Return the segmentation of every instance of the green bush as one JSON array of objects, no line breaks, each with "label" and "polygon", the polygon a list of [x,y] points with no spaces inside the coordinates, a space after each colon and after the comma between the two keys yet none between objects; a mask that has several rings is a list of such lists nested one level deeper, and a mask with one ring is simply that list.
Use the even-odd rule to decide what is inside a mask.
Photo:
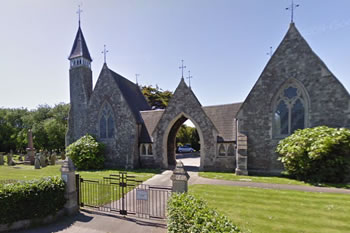
[{"label": "green bush", "polygon": [[21,220],[48,216],[56,213],[63,208],[66,201],[64,196],[65,188],[64,182],[59,177],[49,177],[38,180],[34,180],[0,185],[0,224],[6,224]]},{"label": "green bush", "polygon": [[331,128],[324,126],[320,126],[318,127],[298,130],[293,134],[279,142],[276,152],[280,154],[279,160],[284,164],[284,166],[287,172],[294,177],[300,180],[315,182],[343,182],[350,171],[350,130],[343,128]]},{"label": "green bush", "polygon": [[96,141],[92,136],[87,134],[79,139],[75,142],[68,146],[66,150],[66,155],[70,157],[77,169],[81,170],[98,169],[102,169],[104,165],[104,158],[103,154],[104,150],[104,145]]},{"label": "green bush", "polygon": [[229,233],[240,232],[240,230],[223,215],[218,213],[214,210],[208,207],[204,201],[197,199],[193,196],[188,194],[173,194],[170,199],[168,203],[168,232],[171,233],[205,233],[203,232],[218,233],[225,232]]}]

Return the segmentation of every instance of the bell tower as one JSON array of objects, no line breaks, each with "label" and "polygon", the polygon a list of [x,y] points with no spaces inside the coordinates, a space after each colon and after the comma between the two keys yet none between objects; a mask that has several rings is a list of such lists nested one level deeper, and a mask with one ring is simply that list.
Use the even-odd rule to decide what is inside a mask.
[{"label": "bell tower", "polygon": [[66,137],[66,146],[72,143],[87,133],[87,118],[88,104],[90,97],[92,93],[92,77],[91,64],[92,60],[84,37],[81,28],[79,18],[79,25],[78,29],[73,45],[69,58],[70,64],[69,76],[70,88],[70,107],[68,123],[68,131]]}]

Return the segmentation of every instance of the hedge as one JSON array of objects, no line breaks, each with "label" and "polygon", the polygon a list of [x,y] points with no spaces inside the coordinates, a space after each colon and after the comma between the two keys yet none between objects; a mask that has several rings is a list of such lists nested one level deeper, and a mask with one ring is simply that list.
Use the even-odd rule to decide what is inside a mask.
[{"label": "hedge", "polygon": [[20,182],[9,184],[0,185],[0,224],[8,224],[16,221],[44,217],[55,214],[64,207],[66,200],[64,196],[65,189],[65,185],[61,178],[55,177],[48,177],[40,179]]},{"label": "hedge", "polygon": [[241,232],[237,226],[236,226],[225,216],[208,207],[206,203],[202,200],[198,199],[192,195],[186,194],[173,194],[170,199],[168,203],[168,214],[167,218],[168,224],[168,233],[219,233],[223,232],[232,233]]}]

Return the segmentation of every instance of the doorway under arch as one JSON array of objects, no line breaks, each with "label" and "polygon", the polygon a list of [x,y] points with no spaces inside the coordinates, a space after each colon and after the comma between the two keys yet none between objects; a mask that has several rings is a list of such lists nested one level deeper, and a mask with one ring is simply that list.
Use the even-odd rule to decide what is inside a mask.
[{"label": "doorway under arch", "polygon": [[[167,154],[165,156],[166,166],[171,169],[175,167],[176,163],[176,151],[177,147],[176,140],[176,136],[181,126],[188,120],[192,122],[196,129],[199,136],[199,143],[201,147],[201,150],[199,151],[200,159],[199,165],[197,164],[191,164],[187,166],[190,170],[192,169],[197,170],[202,168],[203,164],[204,149],[202,149],[203,147],[203,136],[201,130],[196,122],[190,117],[183,113],[179,115],[174,119],[174,120],[170,122],[167,132],[169,132],[164,135],[164,141],[163,145],[165,146],[165,151],[163,151]],[[191,157],[195,157],[195,154],[194,156]],[[189,157],[188,155],[187,158]]]}]

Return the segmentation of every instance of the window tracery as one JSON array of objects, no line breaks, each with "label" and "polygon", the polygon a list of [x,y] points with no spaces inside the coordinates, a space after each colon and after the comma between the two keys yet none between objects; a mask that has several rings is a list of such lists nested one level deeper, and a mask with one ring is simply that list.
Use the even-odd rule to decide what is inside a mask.
[{"label": "window tracery", "polygon": [[273,122],[273,129],[275,137],[281,137],[286,136],[291,134],[298,129],[302,129],[306,127],[306,117],[307,101],[307,97],[300,86],[293,82],[289,82],[287,85],[283,86],[279,93],[275,102]]}]

